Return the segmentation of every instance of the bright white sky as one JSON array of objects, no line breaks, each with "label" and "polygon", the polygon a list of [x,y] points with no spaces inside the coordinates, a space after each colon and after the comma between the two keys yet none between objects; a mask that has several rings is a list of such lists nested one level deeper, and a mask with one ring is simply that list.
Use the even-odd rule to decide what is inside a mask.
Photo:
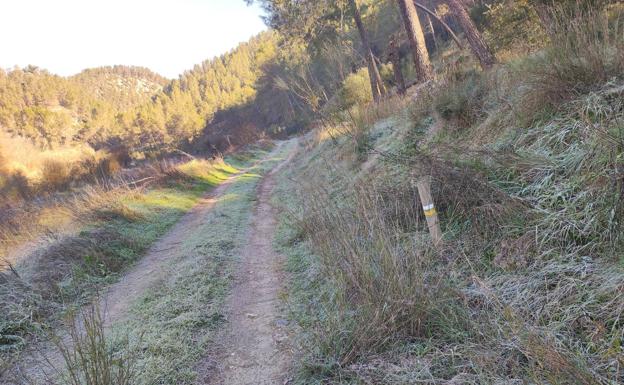
[{"label": "bright white sky", "polygon": [[205,60],[224,53],[266,28],[260,18],[261,10],[256,6],[248,7],[244,0],[0,0],[0,68],[11,68],[16,65],[21,67],[31,64],[41,67],[60,75],[72,75],[86,68],[118,64],[144,66],[169,78],[173,78]]}]

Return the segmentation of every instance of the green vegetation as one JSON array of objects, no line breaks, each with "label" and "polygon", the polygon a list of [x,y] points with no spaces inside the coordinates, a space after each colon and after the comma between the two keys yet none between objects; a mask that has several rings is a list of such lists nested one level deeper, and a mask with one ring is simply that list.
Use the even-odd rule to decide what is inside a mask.
[{"label": "green vegetation", "polygon": [[[0,73],[0,122],[15,134],[6,141],[30,140],[43,154],[24,163],[16,162],[7,145],[0,147],[2,195],[23,198],[72,186],[71,174],[86,178],[101,170],[118,170],[125,157],[112,154],[121,142],[127,161],[175,153],[219,151],[256,140],[263,132],[281,136],[312,125],[301,141],[295,161],[280,176],[274,203],[283,208],[275,244],[288,258],[287,302],[300,355],[295,358],[295,384],[503,384],[593,385],[623,383],[624,339],[622,286],[624,117],[624,7],[617,1],[486,0],[472,4],[457,0],[424,0],[417,10],[411,1],[260,0],[273,30],[168,82],[140,70],[119,74],[120,68],[85,73],[81,83],[101,98],[106,107],[82,106],[70,96],[70,79],[62,79],[32,68]],[[94,289],[112,281],[195,202],[202,191],[252,163],[257,155],[244,154],[225,164],[196,160],[161,172],[158,188],[142,194],[126,192],[103,199],[90,212],[102,221],[34,256],[30,273],[0,275],[0,310],[9,315],[0,323],[0,347],[10,356],[59,309],[85,302]],[[156,286],[134,304],[127,320],[117,327],[120,343],[107,346],[124,357],[130,347],[137,349],[136,382],[188,384],[198,381],[198,363],[224,320],[223,304],[240,245],[244,242],[258,178],[274,164],[275,160],[255,163],[216,204],[203,223],[192,229]],[[433,247],[415,182],[428,176],[444,236],[441,247]],[[147,100],[135,94],[112,101],[116,90],[101,85],[111,72],[124,77],[144,76],[160,86],[146,87]],[[412,85],[404,95],[394,82],[403,76]],[[457,44],[441,21],[461,36]],[[393,66],[384,63],[394,54]]]},{"label": "green vegetation", "polygon": [[[69,314],[73,320],[69,329],[69,344],[58,337],[55,342],[66,364],[66,370],[64,382],[70,385],[132,385],[136,383],[136,372],[135,368],[137,355],[127,338],[113,342],[107,338],[101,311],[97,305],[88,306],[77,314]],[[123,347],[116,351],[116,347]]]},{"label": "green vegetation", "polygon": [[[86,144],[94,148],[105,148],[117,155],[131,156],[135,158],[151,157],[181,148],[206,153],[226,150],[229,146],[251,143],[267,127],[288,125],[294,118],[292,111],[285,115],[283,106],[289,102],[284,93],[265,80],[269,67],[276,77],[282,57],[277,51],[278,35],[267,32],[241,45],[231,52],[199,64],[176,79],[169,81],[143,68],[120,66],[91,69],[69,78],[63,78],[34,67],[0,72],[0,128],[11,136],[26,138],[42,149],[49,149]],[[256,105],[253,111],[244,106],[253,101]]]}]

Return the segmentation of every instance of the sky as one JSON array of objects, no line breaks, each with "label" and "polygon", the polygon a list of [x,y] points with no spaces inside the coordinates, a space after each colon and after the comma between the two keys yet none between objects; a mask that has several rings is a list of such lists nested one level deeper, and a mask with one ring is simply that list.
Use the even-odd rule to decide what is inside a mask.
[{"label": "sky", "polygon": [[117,64],[143,66],[169,78],[174,78],[184,71],[205,60],[226,52],[266,28],[260,18],[261,10],[256,6],[248,7],[244,0],[0,0],[0,68],[10,69],[17,65],[21,67],[32,64],[63,76],[73,75],[86,68]]}]

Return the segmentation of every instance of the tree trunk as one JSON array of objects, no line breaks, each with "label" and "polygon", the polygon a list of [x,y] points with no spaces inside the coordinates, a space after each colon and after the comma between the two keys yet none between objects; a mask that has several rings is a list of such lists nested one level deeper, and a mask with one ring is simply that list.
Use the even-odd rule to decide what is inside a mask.
[{"label": "tree trunk", "polygon": [[377,102],[381,99],[385,91],[382,79],[377,65],[375,59],[368,37],[368,36],[363,24],[359,8],[356,0],[349,0],[350,4],[353,10],[355,20],[365,53],[366,59],[368,66],[369,77],[374,101]]},{"label": "tree trunk", "polygon": [[397,0],[398,2],[411,48],[416,69],[418,82],[423,82],[433,78],[433,70],[430,61],[421,24],[414,4],[412,0]]},{"label": "tree trunk", "polygon": [[400,49],[397,36],[393,36],[390,41],[389,48],[389,52],[388,57],[391,62],[393,66],[394,77],[398,92],[401,95],[405,95],[406,91],[406,86],[404,77],[402,72],[400,60]]},{"label": "tree trunk", "polygon": [[448,5],[452,13],[462,28],[470,45],[471,49],[480,62],[482,69],[490,69],[496,61],[494,56],[470,17],[460,0],[448,0]]}]

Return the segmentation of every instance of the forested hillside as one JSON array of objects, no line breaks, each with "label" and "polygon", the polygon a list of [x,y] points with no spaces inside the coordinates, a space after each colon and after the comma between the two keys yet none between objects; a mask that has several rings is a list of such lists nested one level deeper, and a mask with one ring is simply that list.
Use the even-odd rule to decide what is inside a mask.
[{"label": "forested hillside", "polygon": [[[279,36],[273,32],[266,32],[239,46],[230,52],[197,65],[174,80],[168,80],[144,68],[118,66],[86,70],[75,76],[64,78],[33,66],[0,72],[0,156],[6,159],[0,170],[0,190],[7,196],[31,195],[30,191],[53,190],[92,175],[107,175],[119,168],[116,164],[165,156],[183,151],[204,154],[213,154],[255,141],[264,134],[278,132],[284,127],[300,127],[306,116],[295,113],[295,108],[304,111],[286,90],[276,86],[274,74],[284,70],[293,58],[278,50]],[[24,148],[28,148],[27,155],[18,155]],[[59,179],[49,187],[50,179]]]},{"label": "forested hillside", "polygon": [[209,60],[180,75],[179,79],[170,81],[143,68],[118,66],[107,68],[89,69],[69,78],[63,78],[32,66],[0,73],[0,86],[1,97],[0,124],[9,133],[27,138],[43,148],[53,148],[58,145],[87,143],[96,148],[121,145],[136,152],[136,156],[157,155],[189,142],[201,134],[217,112],[249,102],[256,96],[263,65],[275,60],[277,36],[267,33],[220,57]]},{"label": "forested hillside", "polygon": [[82,89],[94,98],[99,100],[109,102],[116,110],[124,110],[149,102],[152,96],[161,91],[164,86],[169,83],[169,80],[153,72],[147,68],[116,65],[111,67],[103,67],[87,69],[69,78],[69,81],[77,87]]}]

